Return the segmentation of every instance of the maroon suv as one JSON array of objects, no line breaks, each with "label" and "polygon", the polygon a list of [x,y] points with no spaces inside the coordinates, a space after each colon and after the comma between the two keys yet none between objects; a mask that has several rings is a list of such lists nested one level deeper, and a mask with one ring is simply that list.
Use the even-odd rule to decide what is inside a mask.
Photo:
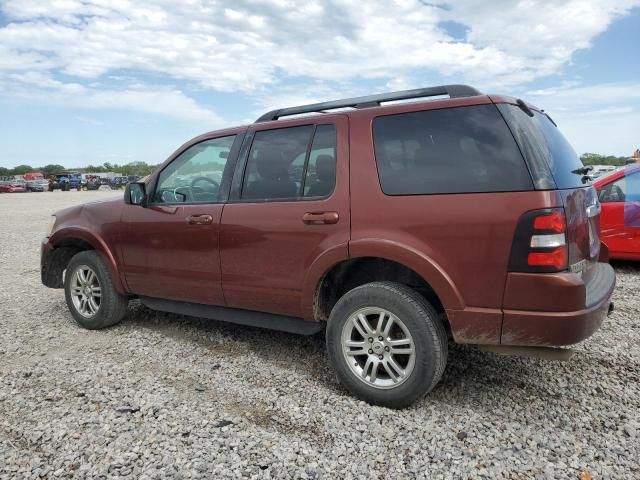
[{"label": "maroon suv", "polygon": [[548,114],[518,99],[484,95],[469,86],[451,85],[307,105],[268,112],[252,125],[207,133],[184,144],[143,182],[128,184],[124,199],[82,205],[57,212],[42,247],[42,282],[49,287],[64,288],[69,309],[79,325],[91,329],[107,327],[123,319],[129,299],[136,298],[152,309],[308,334],[326,329],[327,352],[340,381],[354,394],[371,403],[393,407],[406,406],[435,386],[445,370],[449,331],[455,342],[526,353],[580,342],[598,329],[609,308],[616,278],[599,240],[599,202],[581,163]]}]

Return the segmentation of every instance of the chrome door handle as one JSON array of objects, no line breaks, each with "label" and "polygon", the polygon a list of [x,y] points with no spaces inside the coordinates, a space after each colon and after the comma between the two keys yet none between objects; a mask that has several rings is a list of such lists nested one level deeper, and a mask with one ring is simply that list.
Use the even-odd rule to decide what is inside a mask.
[{"label": "chrome door handle", "polygon": [[311,225],[330,224],[335,224],[339,221],[339,216],[337,212],[306,212],[302,217],[303,223]]},{"label": "chrome door handle", "polygon": [[212,224],[213,220],[213,216],[206,214],[202,214],[204,215],[192,215],[186,218],[188,224],[193,225],[207,225]]}]

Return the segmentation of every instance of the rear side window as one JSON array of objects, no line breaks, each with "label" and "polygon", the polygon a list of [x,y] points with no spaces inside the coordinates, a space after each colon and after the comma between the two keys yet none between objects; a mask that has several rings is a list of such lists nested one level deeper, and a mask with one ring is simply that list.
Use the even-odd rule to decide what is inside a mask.
[{"label": "rear side window", "polygon": [[386,195],[399,195],[489,192],[533,190],[533,183],[523,158],[514,139],[502,117],[494,105],[475,106],[415,112],[379,117],[374,120],[373,131],[376,159],[382,190]]},{"label": "rear side window", "polygon": [[336,129],[334,125],[301,126],[256,132],[247,163],[241,198],[249,200],[265,200],[298,199],[305,197],[325,197],[333,192],[335,184],[336,160]]},{"label": "rear side window", "polygon": [[545,115],[535,111],[533,117],[528,116],[520,107],[509,104],[500,104],[499,108],[510,127],[530,166],[537,189],[562,189],[575,188],[585,186],[582,180],[583,174],[571,172],[584,166],[579,157],[554,123]]}]

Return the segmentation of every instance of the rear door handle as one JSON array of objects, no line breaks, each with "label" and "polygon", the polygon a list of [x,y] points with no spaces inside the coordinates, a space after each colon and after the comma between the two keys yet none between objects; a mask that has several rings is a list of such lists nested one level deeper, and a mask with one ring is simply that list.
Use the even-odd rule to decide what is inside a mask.
[{"label": "rear door handle", "polygon": [[306,212],[302,217],[303,223],[311,225],[330,224],[335,224],[339,221],[339,216],[337,212]]},{"label": "rear door handle", "polygon": [[212,224],[213,220],[212,216],[207,214],[204,214],[200,215],[192,215],[186,218],[188,224],[193,225],[207,225]]}]

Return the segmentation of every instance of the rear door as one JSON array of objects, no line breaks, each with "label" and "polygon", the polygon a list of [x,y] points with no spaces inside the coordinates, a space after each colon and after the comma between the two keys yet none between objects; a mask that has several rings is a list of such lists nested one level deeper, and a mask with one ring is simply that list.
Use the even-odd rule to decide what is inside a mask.
[{"label": "rear door", "polygon": [[536,189],[541,190],[557,190],[562,199],[567,225],[568,262],[570,271],[587,273],[598,262],[600,242],[600,205],[595,190],[590,184],[583,169],[583,165],[578,156],[551,118],[541,111],[525,109],[517,105],[504,103],[497,106],[505,118],[527,161]]},{"label": "rear door", "polygon": [[230,199],[222,214],[220,236],[222,285],[227,306],[293,316],[302,316],[301,299],[305,274],[316,260],[327,251],[340,251],[342,257],[346,258],[350,227],[348,179],[349,175],[348,120],[345,115],[324,115],[303,119],[256,124],[250,128],[241,151]]}]

